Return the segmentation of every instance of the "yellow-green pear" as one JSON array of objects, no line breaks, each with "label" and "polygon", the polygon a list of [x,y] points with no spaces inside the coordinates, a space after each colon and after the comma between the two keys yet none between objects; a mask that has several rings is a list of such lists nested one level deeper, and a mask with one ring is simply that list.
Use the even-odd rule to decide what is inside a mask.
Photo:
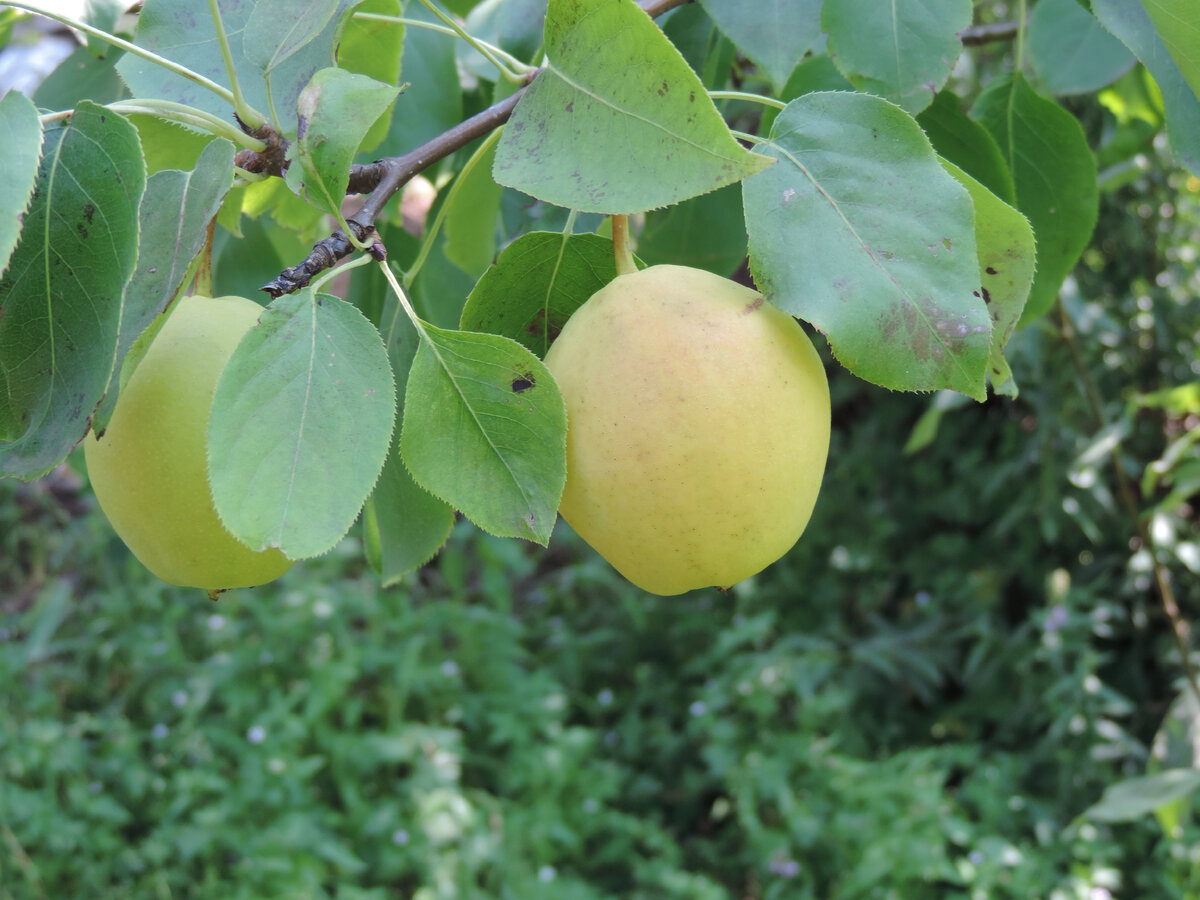
[{"label": "yellow-green pear", "polygon": [[263,308],[247,298],[191,296],[179,299],[120,394],[109,423],[102,436],[86,438],[84,454],[91,483],[102,510],[131,552],[157,577],[173,585],[202,588],[212,592],[267,583],[286,571],[292,563],[278,550],[255,551],[236,540],[221,524],[211,497],[207,472],[208,427],[217,380],[244,334],[256,324]]},{"label": "yellow-green pear", "polygon": [[544,359],[562,391],[568,413],[567,482],[559,511],[569,524],[627,579],[648,592],[669,596],[705,586],[727,587],[765,568],[791,549],[809,522],[823,477],[830,435],[830,398],[825,371],[813,345],[796,320],[770,304],[759,293],[714,274],[689,267],[659,265],[619,276],[597,292],[572,315]]}]

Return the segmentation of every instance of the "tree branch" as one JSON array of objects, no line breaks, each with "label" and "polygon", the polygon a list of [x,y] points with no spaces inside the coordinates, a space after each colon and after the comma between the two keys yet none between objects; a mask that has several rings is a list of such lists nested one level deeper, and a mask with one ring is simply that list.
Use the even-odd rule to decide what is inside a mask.
[{"label": "tree branch", "polygon": [[[526,84],[512,95],[464,121],[417,148],[400,156],[387,158],[365,165],[352,165],[349,175],[348,194],[369,194],[362,206],[346,220],[359,242],[366,242],[374,229],[374,224],[389,200],[416,175],[452,153],[504,124],[508,120],[528,85],[540,73],[540,69],[531,73]],[[298,265],[289,267],[260,289],[274,298],[303,288],[318,274],[354,252],[354,245],[346,234],[339,229],[331,235],[317,242],[308,256]],[[242,151],[234,161],[247,171],[282,176],[286,168],[287,143],[276,135],[254,134],[268,142],[268,150],[261,153]],[[692,0],[643,0],[638,5],[653,18]]]},{"label": "tree branch", "polygon": [[960,40],[964,46],[978,46],[986,43],[1012,40],[1018,34],[1019,26],[1016,21],[971,26],[959,32]]}]

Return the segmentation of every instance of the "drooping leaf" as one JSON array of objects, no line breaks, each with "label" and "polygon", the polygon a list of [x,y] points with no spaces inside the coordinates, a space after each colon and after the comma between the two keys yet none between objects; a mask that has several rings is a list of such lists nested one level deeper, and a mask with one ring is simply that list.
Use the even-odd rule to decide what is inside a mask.
[{"label": "drooping leaf", "polygon": [[255,0],[253,9],[246,21],[242,41],[246,58],[265,74],[269,74],[315,39],[328,24],[339,7],[339,0]]},{"label": "drooping leaf", "polygon": [[866,94],[831,92],[805,95],[789,104],[776,120],[762,151],[778,157],[781,162],[743,184],[751,266],[756,282],[773,304],[812,323],[826,334],[836,357],[858,376],[891,389],[927,391],[946,387],[983,399],[992,325],[983,300],[975,295],[980,285],[972,207],[968,192],[943,169],[918,124],[898,107]]},{"label": "drooping leaf", "polygon": [[472,291],[463,310],[460,325],[462,329],[503,335],[519,342],[541,358],[571,314],[594,293],[617,276],[611,240],[595,234],[568,234],[549,232],[532,232],[522,236],[505,248],[494,265],[485,272]]},{"label": "drooping leaf", "polygon": [[[394,584],[407,572],[426,562],[442,547],[449,535],[455,518],[455,509],[416,484],[403,462],[400,453],[401,426],[394,431],[389,454],[368,505],[373,517],[374,532],[378,535],[380,576],[385,585]],[[396,382],[402,383],[406,381],[420,341],[417,331],[376,267],[356,270],[355,277],[363,276],[361,287],[384,295],[380,327]],[[397,417],[402,424],[404,413],[402,392]],[[385,233],[387,243],[394,253],[397,242]]]},{"label": "drooping leaf", "polygon": [[135,128],[122,118],[85,100],[63,126],[47,131],[33,199],[24,217],[21,238],[0,281],[0,474],[37,478],[62,460],[86,433],[90,417],[103,396],[114,368],[121,316],[123,289],[133,270],[137,253],[138,208],[145,185],[145,171]]},{"label": "drooping leaf", "polygon": [[[401,0],[362,0],[353,10],[354,14],[347,19],[337,50],[337,63],[339,67],[389,85],[399,85],[405,32],[404,26],[397,22],[382,22],[359,17],[357,13],[368,13],[399,17],[402,13]],[[387,134],[390,126],[393,107],[389,107],[385,112],[368,130],[360,145],[361,151],[369,151],[377,147]]]},{"label": "drooping leaf", "polygon": [[264,312],[259,325],[246,335],[223,371],[216,390],[209,435],[209,471],[215,505],[227,529],[254,549],[277,547],[291,558],[311,557],[329,551],[351,527],[376,481],[388,452],[395,412],[395,395],[391,369],[378,331],[350,303],[307,289],[280,298]]},{"label": "drooping leaf", "polygon": [[[208,6],[189,0],[146,0],[139,15],[135,43],[224,85],[228,82],[225,63]],[[317,70],[329,66],[341,16],[352,0],[339,0],[338,8],[317,36],[276,66],[270,74],[270,95],[275,111],[284,119],[279,123],[287,137],[296,133],[296,111],[299,94]],[[232,111],[228,103],[212,91],[129,52],[117,64],[118,71],[135,96],[174,100],[228,118]],[[264,115],[271,114],[267,83],[259,66],[248,57],[244,33],[258,0],[219,0],[219,7],[239,82],[248,103]]]},{"label": "drooping leaf", "polygon": [[560,206],[591,212],[634,213],[664,206],[738,181],[764,168],[769,161],[742,148],[730,133],[700,81],[652,20],[631,0],[551,0],[545,28],[546,66],[525,92],[506,127],[497,152],[494,172],[497,182]]},{"label": "drooping leaf", "polygon": [[977,100],[971,112],[994,136],[1013,176],[1016,206],[1029,219],[1038,241],[1037,271],[1030,297],[1020,323],[1024,324],[1045,313],[1052,305],[1063,282],[1089,242],[1098,217],[1098,185],[1094,158],[1078,120],[1055,102],[1036,94],[1022,75],[1006,75],[993,82]]},{"label": "drooping leaf", "polygon": [[996,141],[981,124],[967,116],[953,91],[946,90],[939,93],[932,104],[917,117],[917,121],[930,139],[937,153],[971,175],[1007,204],[1015,203],[1015,191],[1011,173]]},{"label": "drooping leaf", "polygon": [[1095,17],[1073,0],[1038,0],[1029,21],[1027,41],[1030,59],[1045,89],[1055,96],[1093,92],[1115,81],[1136,62],[1129,50],[1102,26]]},{"label": "drooping leaf", "polygon": [[472,158],[472,169],[462,171],[452,195],[447,201],[445,225],[446,240],[445,251],[447,257],[466,273],[478,277],[492,263],[495,256],[497,239],[497,224],[503,190],[493,179],[491,173],[496,144],[493,142]]},{"label": "drooping leaf", "polygon": [[299,124],[297,139],[292,146],[293,159],[301,164],[290,166],[286,177],[294,191],[302,179],[304,195],[310,202],[338,218],[349,179],[349,168],[367,131],[397,96],[399,88],[338,68],[330,67],[319,70],[301,93],[298,103]]},{"label": "drooping leaf", "polygon": [[16,91],[9,91],[0,101],[0,139],[5,149],[0,158],[0,274],[4,273],[21,231],[21,218],[28,206],[36,183],[43,136],[36,109],[26,96]]},{"label": "drooping leaf", "polygon": [[825,0],[822,12],[822,26],[828,33],[828,51],[837,66],[856,87],[893,101],[914,115],[924,109],[947,81],[962,48],[958,33],[972,23],[972,0],[893,0],[883,9],[875,0]]},{"label": "drooping leaf", "polygon": [[980,295],[985,302],[993,323],[988,368],[995,393],[1017,396],[1017,389],[1003,351],[1016,328],[1030,293],[1036,268],[1035,240],[1033,230],[1025,217],[953,163],[943,159],[943,165],[970,192],[975,214],[975,233],[981,277]]},{"label": "drooping leaf", "polygon": [[752,60],[762,67],[777,88],[782,87],[806,53],[816,44],[821,34],[821,14],[822,0],[701,0],[701,4],[724,33]]},{"label": "drooping leaf", "polygon": [[[125,292],[116,357],[116,366],[122,366],[121,387],[132,373],[137,360],[123,364],[134,342],[159,313],[163,312],[180,289],[206,239],[208,223],[213,219],[232,184],[233,174],[233,144],[218,138],[206,146],[192,171],[164,170],[151,175],[147,181],[139,212],[141,238],[137,265]],[[115,382],[111,386],[94,418],[93,427],[98,433],[107,425],[118,395]]]},{"label": "drooping leaf", "polygon": [[483,530],[499,536],[519,537],[547,545],[565,482],[566,412],[558,387],[540,360],[517,342],[499,335],[445,330],[424,324],[425,333],[409,374],[400,444],[403,461],[417,483],[456,508]]},{"label": "drooping leaf", "polygon": [[1093,0],[1092,7],[1095,16],[1133,52],[1155,79],[1161,92],[1167,120],[1167,132],[1175,158],[1193,174],[1200,175],[1200,101],[1156,30],[1153,21],[1141,3],[1124,0]]},{"label": "drooping leaf", "polygon": [[1142,4],[1153,22],[1157,32],[1185,80],[1190,84],[1194,94],[1200,97],[1200,19],[1197,15],[1197,8],[1193,0],[1142,0]]},{"label": "drooping leaf", "polygon": [[1175,768],[1163,770],[1154,774],[1129,778],[1109,786],[1098,802],[1084,812],[1083,817],[1105,822],[1124,822],[1136,820],[1195,792],[1200,786],[1200,770]]}]

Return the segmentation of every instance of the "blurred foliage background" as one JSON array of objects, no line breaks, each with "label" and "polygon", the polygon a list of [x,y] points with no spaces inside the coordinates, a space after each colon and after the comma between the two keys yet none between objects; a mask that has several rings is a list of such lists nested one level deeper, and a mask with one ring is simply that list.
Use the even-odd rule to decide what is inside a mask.
[{"label": "blurred foliage background", "polygon": [[[445,552],[396,589],[381,590],[353,535],[328,557],[304,563],[273,585],[209,600],[159,583],[132,559],[98,512],[78,460],[38,483],[0,483],[0,898],[336,898],[340,900],[595,900],[848,900],[852,898],[1200,898],[1200,830],[1191,811],[1194,780],[1169,791],[1147,774],[1197,769],[1200,705],[1189,701],[1182,655],[1159,588],[1168,584],[1185,620],[1200,620],[1200,306],[1200,180],[1178,171],[1119,85],[1103,95],[1067,101],[1098,149],[1104,193],[1096,236],[1053,313],[1017,334],[1009,352],[1021,397],[975,404],[953,395],[902,396],[863,383],[830,362],[835,434],[825,484],[808,533],[786,559],[733,590],[661,599],[633,590],[561,524],[549,550],[491,538],[461,522]],[[242,264],[261,252],[250,234]]]}]

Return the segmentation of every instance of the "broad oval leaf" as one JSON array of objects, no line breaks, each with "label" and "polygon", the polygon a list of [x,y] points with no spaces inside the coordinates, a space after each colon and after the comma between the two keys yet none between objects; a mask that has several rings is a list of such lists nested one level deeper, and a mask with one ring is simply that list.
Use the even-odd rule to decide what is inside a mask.
[{"label": "broad oval leaf", "polygon": [[770,161],[747,151],[734,139],[697,76],[646,13],[631,0],[551,0],[545,26],[546,66],[525,91],[501,137],[493,172],[498,182],[550,203],[587,212],[636,213],[664,206],[738,181],[764,168]]},{"label": "broad oval leaf", "polygon": [[145,169],[135,128],[123,118],[85,100],[63,127],[47,130],[34,196],[24,218],[22,236],[0,281],[0,474],[36,479],[62,460],[87,432],[90,417],[103,396],[114,369],[122,311],[122,295],[137,257],[138,210],[145,184]]},{"label": "broad oval leaf", "polygon": [[1098,218],[1099,198],[1095,160],[1078,120],[1057,103],[1037,94],[1020,74],[1000,77],[977,100],[971,112],[994,136],[1012,173],[1017,208],[1028,217],[1038,241],[1038,264],[1031,294],[1021,320],[1022,325],[1045,313],[1052,306],[1062,284],[1088,244]]},{"label": "broad oval leaf", "polygon": [[1097,19],[1075,0],[1040,0],[1033,9],[1028,28],[1028,45],[1030,60],[1046,90],[1055,95],[1065,95],[1093,92],[1113,82],[1136,62],[1129,50],[1100,24]]},{"label": "broad oval leaf", "polygon": [[330,550],[352,525],[378,477],[389,448],[395,412],[395,392],[391,369],[378,331],[350,303],[307,289],[279,298],[245,336],[222,373],[216,389],[209,435],[209,472],[215,505],[225,526],[254,550],[275,546],[292,559],[315,556]]},{"label": "broad oval leaf", "polygon": [[794,101],[777,118],[762,151],[779,157],[780,163],[743,184],[751,267],[757,284],[773,304],[812,323],[826,334],[836,357],[858,376],[891,389],[925,391],[947,387],[983,400],[991,331],[990,317],[978,292],[980,283],[971,200],[966,189],[944,170],[916,122],[896,105],[865,94],[832,92],[808,94]]},{"label": "broad oval leaf", "polygon": [[290,151],[301,165],[288,167],[288,183],[295,191],[297,176],[302,175],[304,196],[315,205],[339,219],[349,179],[349,170],[360,144],[373,124],[394,101],[399,89],[368,77],[333,67],[318,70],[301,93],[297,108],[299,117],[298,136]]},{"label": "broad oval leaf", "polygon": [[914,115],[923,110],[947,81],[962,48],[958,33],[972,23],[972,0],[893,0],[882,8],[876,0],[825,0],[822,12],[822,25],[828,33],[828,51],[838,67],[857,88],[889,99]]},{"label": "broad oval leaf", "polygon": [[21,218],[29,204],[36,182],[42,142],[42,130],[36,109],[28,97],[12,89],[0,101],[0,141],[5,149],[0,158],[0,275],[4,272],[21,230]]},{"label": "broad oval leaf", "polygon": [[822,0],[701,0],[701,4],[722,31],[752,60],[762,67],[776,88],[781,88],[804,56],[817,42],[821,35],[821,14]]},{"label": "broad oval leaf", "polygon": [[568,234],[553,232],[531,232],[520,237],[505,248],[494,265],[485,272],[469,295],[460,320],[461,329],[503,335],[519,342],[539,357],[543,357],[571,314],[593,294],[616,276],[612,241],[597,234]]},{"label": "broad oval leaf", "polygon": [[423,337],[408,378],[400,444],[403,461],[417,483],[456,508],[483,530],[499,536],[523,538],[547,545],[565,482],[566,411],[556,384],[540,360],[517,342],[498,335],[446,330],[422,324]]},{"label": "broad oval leaf", "polygon": [[1094,15],[1133,52],[1149,71],[1161,90],[1167,121],[1167,131],[1173,153],[1178,161],[1194,174],[1200,176],[1200,99],[1180,70],[1178,65],[1156,30],[1153,22],[1143,3],[1126,0],[1091,0]]}]

